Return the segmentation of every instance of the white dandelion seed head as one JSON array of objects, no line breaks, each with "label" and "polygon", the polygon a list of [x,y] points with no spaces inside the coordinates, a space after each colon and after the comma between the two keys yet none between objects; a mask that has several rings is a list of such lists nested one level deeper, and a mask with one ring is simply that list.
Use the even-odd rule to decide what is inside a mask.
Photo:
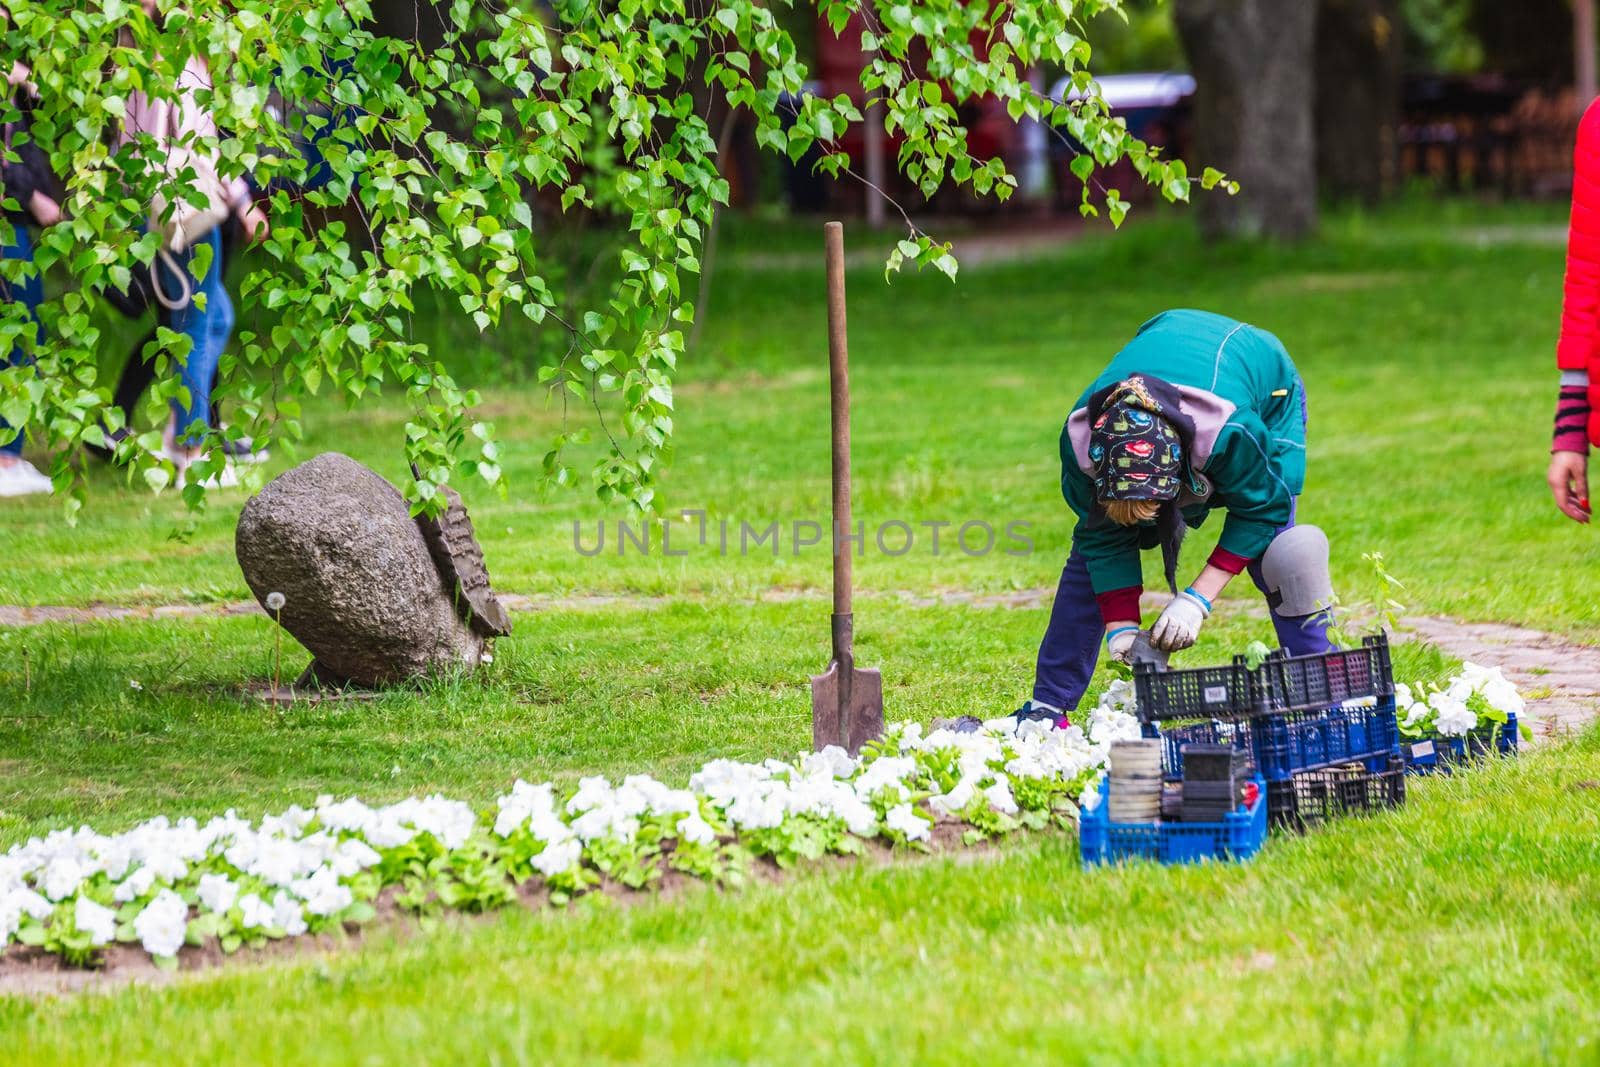
[{"label": "white dandelion seed head", "polygon": [[280,611],[286,606],[286,598],[284,594],[277,591],[273,591],[268,594],[265,599],[265,603],[268,610],[275,612]]}]

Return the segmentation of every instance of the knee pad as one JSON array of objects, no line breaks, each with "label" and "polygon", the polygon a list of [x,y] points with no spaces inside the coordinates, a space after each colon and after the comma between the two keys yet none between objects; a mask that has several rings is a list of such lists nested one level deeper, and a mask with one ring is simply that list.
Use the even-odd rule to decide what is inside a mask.
[{"label": "knee pad", "polygon": [[1329,608],[1334,596],[1329,569],[1329,543],[1324,531],[1313,525],[1297,525],[1278,534],[1261,557],[1261,569],[1269,606],[1280,615],[1290,617],[1309,616]]}]

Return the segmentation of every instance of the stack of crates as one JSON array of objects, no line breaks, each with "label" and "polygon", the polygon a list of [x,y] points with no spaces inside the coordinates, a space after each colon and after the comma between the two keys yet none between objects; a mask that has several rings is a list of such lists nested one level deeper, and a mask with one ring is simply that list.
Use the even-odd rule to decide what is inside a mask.
[{"label": "stack of crates", "polygon": [[1147,735],[1165,739],[1165,772],[1181,776],[1183,745],[1191,742],[1226,743],[1249,752],[1257,774],[1265,781],[1269,819],[1274,826],[1301,829],[1335,815],[1398,805],[1405,800],[1405,768],[1396,716],[1392,665],[1386,636],[1368,637],[1361,647],[1293,658],[1277,651],[1252,670],[1242,656],[1223,667],[1163,671],[1145,664],[1135,668],[1134,684],[1137,707]]}]

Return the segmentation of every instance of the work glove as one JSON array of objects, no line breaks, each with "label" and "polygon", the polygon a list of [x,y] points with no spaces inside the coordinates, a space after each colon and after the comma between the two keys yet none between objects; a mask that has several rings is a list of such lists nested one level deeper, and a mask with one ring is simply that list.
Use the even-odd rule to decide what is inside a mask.
[{"label": "work glove", "polygon": [[1112,661],[1125,664],[1130,663],[1129,656],[1139,632],[1138,626],[1129,625],[1116,628],[1108,632],[1106,636],[1107,653]]},{"label": "work glove", "polygon": [[1194,645],[1198,637],[1201,627],[1211,610],[1210,602],[1191,588],[1187,588],[1173,599],[1152,628],[1151,635],[1151,644],[1162,651],[1173,652],[1188,648]]}]

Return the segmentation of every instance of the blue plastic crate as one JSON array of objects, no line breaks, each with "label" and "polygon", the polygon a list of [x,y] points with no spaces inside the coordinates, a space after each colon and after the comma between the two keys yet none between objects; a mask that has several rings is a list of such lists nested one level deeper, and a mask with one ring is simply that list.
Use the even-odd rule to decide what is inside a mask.
[{"label": "blue plastic crate", "polygon": [[1165,775],[1170,778],[1181,778],[1183,773],[1182,747],[1188,743],[1229,744],[1250,754],[1252,767],[1254,763],[1250,721],[1232,722],[1213,720],[1208,722],[1166,727],[1151,736],[1158,736],[1163,742],[1163,761]]},{"label": "blue plastic crate", "polygon": [[1266,784],[1259,776],[1254,779],[1259,793],[1254,804],[1245,810],[1229,814],[1219,823],[1158,822],[1154,823],[1110,823],[1108,814],[1109,778],[1103,778],[1100,785],[1100,802],[1093,810],[1080,813],[1080,849],[1085,867],[1141,857],[1165,864],[1193,862],[1210,859],[1239,861],[1251,858],[1259,851],[1267,835],[1267,805]]},{"label": "blue plastic crate", "polygon": [[1364,762],[1373,770],[1384,769],[1390,759],[1401,754],[1399,734],[1391,697],[1374,707],[1336,708],[1322,712],[1298,712],[1260,716],[1240,722],[1214,721],[1168,727],[1159,732],[1164,742],[1164,767],[1169,777],[1182,777],[1182,745],[1193,742],[1226,743],[1250,752],[1254,770],[1268,781],[1284,781],[1297,773],[1350,762]]},{"label": "blue plastic crate", "polygon": [[1367,763],[1374,770],[1383,768],[1391,757],[1402,755],[1393,696],[1380,697],[1375,706],[1327,709],[1322,711],[1299,711],[1257,717],[1250,724],[1252,750],[1259,773],[1269,781],[1283,781],[1300,772],[1353,762]]},{"label": "blue plastic crate", "polygon": [[1465,737],[1435,738],[1407,743],[1403,748],[1407,771],[1414,774],[1449,773],[1453,766],[1492,755],[1514,755],[1518,752],[1520,737],[1518,718],[1512,713],[1505,724],[1488,724],[1473,731]]}]

